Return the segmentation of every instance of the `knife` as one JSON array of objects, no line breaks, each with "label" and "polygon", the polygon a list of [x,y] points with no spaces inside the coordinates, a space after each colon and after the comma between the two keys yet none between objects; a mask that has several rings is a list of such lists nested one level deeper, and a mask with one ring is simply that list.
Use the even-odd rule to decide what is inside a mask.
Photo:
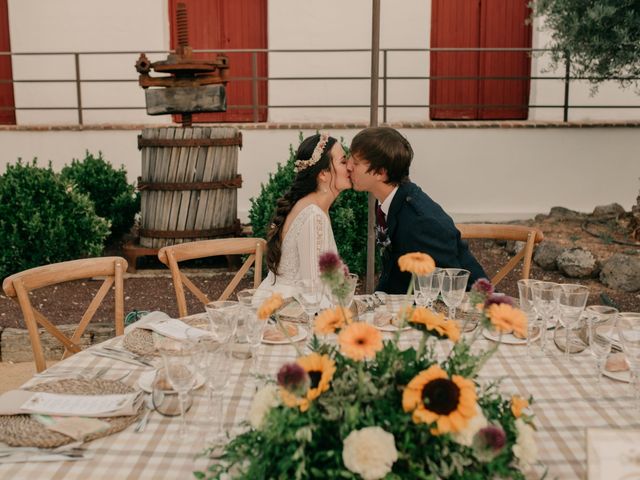
[{"label": "knife", "polygon": [[91,352],[93,355],[122,361],[122,362],[144,367],[151,368],[155,368],[155,366],[148,362],[143,360],[138,360],[125,356],[117,354],[113,352],[108,352],[97,350]]}]

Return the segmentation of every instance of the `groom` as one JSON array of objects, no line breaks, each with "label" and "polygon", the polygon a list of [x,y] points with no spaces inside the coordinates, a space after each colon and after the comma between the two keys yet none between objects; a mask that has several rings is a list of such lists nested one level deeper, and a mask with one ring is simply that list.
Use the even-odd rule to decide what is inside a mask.
[{"label": "groom", "polygon": [[400,271],[397,262],[399,257],[407,253],[422,252],[431,255],[439,268],[462,268],[470,271],[469,286],[479,278],[487,276],[467,247],[450,216],[435,202],[415,184],[409,180],[409,169],[413,156],[413,151],[408,141],[397,131],[388,127],[372,127],[363,130],[354,137],[350,148],[351,154],[347,165],[354,190],[371,192],[376,197],[376,241],[381,250],[382,270],[377,290],[393,294],[406,293],[411,277],[409,273]]}]

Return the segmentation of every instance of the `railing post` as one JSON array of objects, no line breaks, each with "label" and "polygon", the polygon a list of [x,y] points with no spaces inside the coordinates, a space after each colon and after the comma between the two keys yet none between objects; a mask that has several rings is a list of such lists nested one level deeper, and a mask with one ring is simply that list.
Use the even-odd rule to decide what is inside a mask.
[{"label": "railing post", "polygon": [[386,123],[387,121],[387,49],[384,49],[383,52],[383,122]]},{"label": "railing post", "polygon": [[569,98],[570,71],[571,64],[569,54],[565,52],[565,67],[564,90],[563,118],[563,122],[568,122]]},{"label": "railing post", "polygon": [[74,53],[75,67],[75,77],[76,89],[77,101],[78,117],[78,121],[79,125],[83,125],[82,100],[81,90],[80,73],[80,68],[79,53]]},{"label": "railing post", "polygon": [[253,117],[253,121],[257,123],[259,121],[258,106],[258,82],[257,78],[258,74],[257,57],[257,52],[252,52],[251,57],[252,79],[252,99]]}]

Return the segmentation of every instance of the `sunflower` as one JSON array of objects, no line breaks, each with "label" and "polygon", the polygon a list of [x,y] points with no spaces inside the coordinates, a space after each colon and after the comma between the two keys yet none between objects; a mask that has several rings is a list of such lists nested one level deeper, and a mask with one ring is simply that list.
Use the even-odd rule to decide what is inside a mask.
[{"label": "sunflower", "polygon": [[336,369],[335,362],[327,355],[320,355],[316,353],[311,354],[303,357],[299,357],[296,361],[305,371],[309,377],[309,386],[304,396],[300,397],[281,387],[280,394],[284,404],[290,407],[299,407],[301,412],[307,411],[312,401],[319,397],[322,393],[328,390],[332,379]]},{"label": "sunflower", "polygon": [[433,365],[427,369],[421,372],[412,379],[404,390],[402,399],[404,412],[412,412],[412,418],[415,423],[436,423],[436,427],[431,429],[431,434],[438,435],[450,432],[458,432],[465,428],[470,419],[477,415],[477,410],[475,386],[472,381],[458,375],[454,375],[449,379],[446,372],[438,365]]},{"label": "sunflower", "polygon": [[258,318],[262,320],[266,319],[273,314],[276,310],[282,306],[283,302],[282,296],[278,293],[274,293],[266,300],[262,304],[259,308],[257,312]]},{"label": "sunflower", "polygon": [[337,329],[341,329],[346,325],[351,323],[352,317],[351,311],[342,307],[338,307],[334,309],[328,309],[319,314],[315,321],[314,332],[320,334],[329,334],[334,333]]},{"label": "sunflower", "polygon": [[355,322],[340,331],[338,336],[338,340],[342,353],[346,356],[357,361],[374,358],[376,353],[383,348],[382,337],[380,333],[376,328],[369,324],[361,322]]},{"label": "sunflower", "polygon": [[516,395],[513,395],[511,401],[511,410],[514,416],[517,418],[521,417],[523,408],[524,409],[529,406],[529,402],[525,399]]},{"label": "sunflower", "polygon": [[427,275],[434,271],[435,267],[435,263],[432,257],[424,253],[417,252],[402,255],[398,260],[398,264],[401,270],[422,276]]},{"label": "sunflower", "polygon": [[527,333],[527,317],[522,311],[506,303],[500,304],[492,304],[487,310],[487,314],[491,322],[498,331],[503,332],[508,332],[513,331],[524,338]]}]

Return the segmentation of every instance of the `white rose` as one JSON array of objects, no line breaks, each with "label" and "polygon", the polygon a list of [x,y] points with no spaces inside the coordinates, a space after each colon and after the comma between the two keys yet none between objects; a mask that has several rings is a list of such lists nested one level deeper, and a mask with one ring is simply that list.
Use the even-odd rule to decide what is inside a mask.
[{"label": "white rose", "polygon": [[267,385],[256,393],[252,401],[249,412],[249,422],[254,429],[259,429],[261,426],[265,416],[269,410],[279,404],[278,388],[273,385]]},{"label": "white rose", "polygon": [[517,437],[516,442],[512,448],[515,457],[519,459],[520,464],[525,468],[537,461],[538,455],[538,451],[534,436],[534,429],[520,418],[515,421],[518,434]]},{"label": "white rose", "polygon": [[397,460],[398,456],[393,435],[379,427],[375,426],[352,431],[345,439],[343,443],[343,461],[347,469],[362,476],[366,480],[374,480],[382,478],[391,471],[393,463]]},{"label": "white rose", "polygon": [[484,416],[482,410],[477,406],[477,414],[469,421],[464,429],[458,432],[452,433],[453,440],[464,446],[472,446],[473,439],[477,432],[488,425],[488,422]]}]

